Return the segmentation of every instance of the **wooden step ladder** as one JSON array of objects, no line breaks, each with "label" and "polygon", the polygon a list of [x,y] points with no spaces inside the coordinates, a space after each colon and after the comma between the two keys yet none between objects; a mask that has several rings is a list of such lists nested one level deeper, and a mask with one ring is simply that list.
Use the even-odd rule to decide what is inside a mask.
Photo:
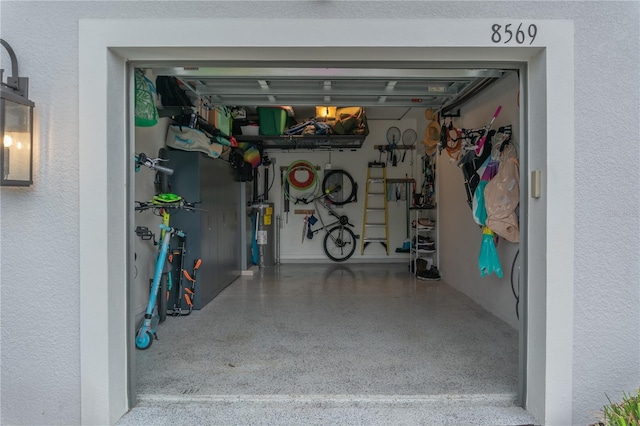
[{"label": "wooden step ladder", "polygon": [[[385,163],[379,162],[369,162],[367,173],[363,226],[361,244],[361,254],[363,254],[365,249],[370,242],[378,242],[385,247],[387,255],[389,255],[389,244],[388,223],[387,200],[386,169]],[[381,234],[384,229],[384,236]]]}]

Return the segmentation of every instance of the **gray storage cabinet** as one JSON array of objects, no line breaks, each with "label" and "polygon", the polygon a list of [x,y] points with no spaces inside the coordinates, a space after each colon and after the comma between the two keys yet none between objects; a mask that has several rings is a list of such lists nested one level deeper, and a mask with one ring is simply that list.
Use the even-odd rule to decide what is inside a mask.
[{"label": "gray storage cabinet", "polygon": [[175,169],[170,179],[171,192],[180,195],[189,202],[200,202],[195,206],[206,211],[191,212],[187,211],[174,211],[171,217],[171,225],[186,232],[186,254],[183,266],[191,273],[196,258],[202,259],[202,264],[197,272],[194,305],[194,309],[201,309],[240,275],[240,207],[242,202],[241,198],[240,183],[234,180],[231,165],[224,160],[211,158],[199,152],[184,151],[167,148],[166,158],[170,160],[165,166]]}]

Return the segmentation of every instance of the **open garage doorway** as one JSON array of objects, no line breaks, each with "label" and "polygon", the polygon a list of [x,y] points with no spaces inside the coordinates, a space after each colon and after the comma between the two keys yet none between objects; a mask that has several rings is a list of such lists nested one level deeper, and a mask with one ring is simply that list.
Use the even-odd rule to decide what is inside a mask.
[{"label": "open garage doorway", "polygon": [[[123,353],[132,356],[131,351],[127,351],[126,335],[132,335],[131,321],[124,321],[128,314],[121,304],[118,308],[111,307],[119,303],[110,303],[102,319],[96,322],[95,315],[83,314],[83,383],[95,380],[89,371],[92,365],[101,366],[94,370],[96,375],[116,373],[114,377],[108,380],[111,384],[109,393],[96,396],[84,395],[99,405],[108,407],[114,417],[128,405],[127,401],[117,396],[117,389],[122,390],[122,386],[131,385],[131,376],[122,373],[127,371],[127,364],[131,372],[131,358],[122,358]],[[527,81],[524,93],[529,95],[528,104],[540,108],[532,116],[526,108],[523,114],[530,125],[532,120],[538,124],[546,124],[538,128],[529,125],[527,137],[531,139],[532,134],[540,137],[540,140],[546,141],[546,134],[543,130],[554,124],[544,120],[546,108],[544,108],[551,92],[544,90],[535,94],[530,90],[533,86],[542,89],[549,83],[541,65],[549,66],[548,58],[539,55],[540,49],[511,51],[511,56],[504,51],[492,49],[492,54],[480,48],[455,50],[449,47],[446,52],[435,50],[428,53],[439,54],[441,60],[454,58],[467,61],[479,61],[481,57],[487,64],[487,58],[493,58],[497,61],[505,62],[524,61],[529,67],[523,67],[521,71],[528,75],[533,71],[534,78]],[[94,153],[109,158],[104,170],[109,170],[110,179],[108,185],[106,179],[101,178],[81,180],[81,209],[85,209],[81,214],[81,246],[92,249],[87,252],[83,250],[83,254],[96,253],[96,249],[92,233],[93,221],[97,218],[93,215],[91,219],[82,219],[92,212],[91,201],[96,196],[91,193],[96,187],[111,188],[106,192],[115,191],[114,195],[118,193],[118,181],[126,184],[128,171],[126,165],[132,149],[107,150],[108,143]],[[96,110],[90,107],[87,96],[88,92],[82,76],[84,72],[91,70],[96,72],[92,77],[115,77],[108,80],[110,86],[125,87],[125,74],[116,72],[125,62],[123,58],[133,58],[137,55],[123,47],[113,49],[114,55],[97,64],[90,64],[90,48],[105,46],[127,46],[127,43],[118,42],[98,37],[86,36],[81,44],[81,104],[88,107],[85,114],[100,114],[100,107]],[[97,266],[97,270],[104,270],[105,293],[95,294],[87,288],[88,292],[83,291],[83,304],[90,303],[86,306],[92,306],[91,301],[96,298],[105,300],[104,296],[107,295],[106,299],[116,302],[126,299],[123,283],[127,281],[126,275],[111,272],[113,267],[122,263],[126,265],[129,258],[125,255],[120,256],[115,253],[110,241],[109,246],[102,246],[97,251],[110,261],[104,264],[94,258],[87,262],[82,262],[81,283],[95,276],[96,268],[92,268],[90,277],[87,268]],[[529,315],[525,325],[526,335],[530,345],[526,345],[527,355],[522,359],[545,359],[544,354],[547,349],[546,342],[539,346],[530,344],[531,342],[546,341],[549,337],[549,331],[544,324],[550,308],[549,301],[549,292],[543,283],[540,295],[536,292],[533,296],[529,293]],[[525,374],[527,378],[526,383],[527,408],[531,410],[538,415],[544,416],[549,404],[550,392],[545,393],[541,391],[548,388],[550,381],[555,382],[547,374],[537,375],[533,372],[542,372],[554,366],[548,363],[535,361],[527,363]],[[531,288],[532,277],[530,271],[533,265],[538,272],[547,271],[545,275],[533,277],[533,281],[541,281],[546,284],[550,273],[556,272],[559,277],[565,277],[571,272],[555,265],[549,265],[546,259],[531,257],[531,247],[539,247],[539,253],[548,252],[550,248],[549,241],[544,237],[545,233],[541,232],[540,238],[531,238],[527,243],[529,248],[524,266],[527,286],[521,288],[526,289]],[[528,215],[532,221],[539,214],[547,220],[541,220],[538,224],[540,230],[549,225],[550,219],[547,215],[547,202],[533,208],[526,202],[522,205],[527,207]],[[104,130],[104,136],[100,136],[105,142],[109,140],[114,142],[118,139],[117,135],[127,134],[122,122],[116,120],[121,126],[110,125],[108,132],[106,124],[98,130]],[[112,93],[108,95],[106,91],[99,95],[106,105],[119,104],[121,109],[126,105],[123,93]],[[527,162],[534,162],[535,166],[545,170],[544,162],[539,161],[547,156],[543,146],[538,150],[529,150]],[[224,53],[230,57],[246,57],[257,54],[255,50],[249,49],[245,50],[236,48],[229,51],[224,49],[217,51],[213,48],[216,54]],[[96,339],[92,339],[88,329],[100,329],[102,325],[105,330],[109,329],[110,338],[105,342],[98,343]],[[121,212],[128,212],[124,215],[130,218],[129,207],[125,199],[120,196],[119,201],[112,204],[110,210]],[[140,61],[157,59],[158,51],[145,51],[145,47],[138,50],[134,48]],[[311,54],[317,60],[324,56],[329,57],[336,53],[335,49],[324,50],[320,48],[316,50],[307,50],[307,54]],[[374,48],[377,56],[382,57],[386,55],[390,58],[395,57],[399,54],[398,49]],[[409,47],[401,52],[413,58],[417,55],[425,55],[428,48],[417,48],[413,51]],[[554,205],[571,211],[569,200],[562,202],[561,197],[553,197]],[[179,49],[167,49],[161,55],[174,55],[178,58],[184,58]],[[90,161],[93,154],[86,150],[81,152],[81,164],[88,160],[90,165],[94,163]],[[276,52],[286,57],[292,53],[290,49],[276,49],[270,52],[271,60]],[[115,220],[113,215],[105,213],[96,215],[99,221]],[[361,50],[360,48],[347,48],[342,54],[350,56]],[[126,235],[127,224],[118,222],[122,236]],[[530,353],[532,346],[541,352],[541,358],[537,358]],[[552,61],[555,67],[561,60],[555,54]],[[563,291],[564,300],[572,293],[569,291]],[[117,34],[118,22],[110,29]],[[81,136],[89,130],[81,125]],[[364,25],[364,30],[368,26],[364,21],[354,25]],[[368,30],[372,31],[380,29],[372,25]],[[563,386],[555,388],[557,392],[562,393]],[[398,40],[398,46],[406,46],[402,41]],[[89,174],[87,169],[87,175],[95,176],[95,169]],[[118,253],[122,254],[120,249],[125,245],[123,239]],[[570,147],[571,149],[573,140],[570,134],[567,140],[571,140]],[[83,406],[89,407],[93,405],[86,401]],[[90,411],[83,411],[84,415],[90,416]],[[105,358],[103,357],[110,352],[113,356]],[[572,112],[572,102],[569,106],[569,112]],[[160,33],[151,31],[160,38]],[[84,178],[83,171],[81,167],[81,177]],[[554,338],[554,344],[560,339]],[[553,81],[554,87],[559,82]],[[370,42],[362,42],[371,46]],[[559,249],[556,245],[553,251]],[[566,253],[572,253],[570,249]],[[566,360],[566,356],[560,358]],[[563,241],[566,239],[558,237]],[[115,174],[116,178],[111,179]],[[265,52],[265,48],[260,50]],[[96,129],[92,129],[93,134]],[[114,241],[119,239],[114,237]],[[562,248],[567,248],[561,244]],[[568,340],[566,344],[570,345]],[[85,34],[81,29],[81,33]],[[125,331],[129,328],[129,332]]]},{"label": "open garage doorway", "polygon": [[[167,145],[185,113],[174,106],[159,107],[162,123],[152,128],[136,129],[135,153],[168,150],[163,166],[176,169],[167,179],[178,194],[207,206],[207,217],[226,200],[236,200],[239,226],[234,235],[212,234],[213,230],[191,225],[202,222],[201,216],[176,210],[172,225],[187,232],[187,250],[205,253],[199,246],[215,241],[229,252],[244,244],[244,252],[252,252],[252,221],[242,208],[267,201],[274,207],[270,224],[278,227],[269,239],[280,259],[266,262],[254,278],[220,279],[222,269],[246,269],[238,253],[233,264],[209,254],[202,263],[218,274],[198,269],[199,287],[190,295],[222,290],[213,300],[197,303],[199,309],[186,318],[170,316],[158,328],[159,340],[144,351],[136,351],[136,396],[142,405],[160,400],[242,400],[300,395],[313,399],[346,401],[401,397],[446,399],[455,394],[462,402],[484,397],[487,404],[516,404],[523,397],[519,357],[523,352],[519,318],[512,307],[525,311],[511,293],[518,295],[520,262],[515,263],[521,244],[501,240],[499,246],[504,272],[482,279],[477,267],[482,231],[472,219],[465,193],[475,189],[466,185],[459,161],[478,141],[472,136],[428,152],[426,128],[436,125],[461,134],[486,125],[499,105],[501,112],[486,143],[485,152],[495,154],[496,173],[500,149],[509,146],[516,161],[522,148],[518,102],[520,64],[511,64],[509,69],[480,69],[478,64],[457,64],[451,69],[435,62],[330,62],[250,64],[241,67],[211,61],[205,64],[192,63],[187,67],[155,66],[146,70],[149,77],[176,76],[195,105],[236,108],[239,101],[249,118],[255,105],[269,108],[271,96],[286,105],[297,123],[307,122],[318,103],[341,101],[340,107],[360,102],[368,121],[366,138],[341,136],[318,137],[234,134],[239,143],[255,142],[268,164],[258,166],[251,182],[231,182],[232,171],[224,157],[209,160],[204,152],[177,152],[164,144],[167,126],[172,126]],[[385,165],[387,179],[387,206],[390,253],[385,253],[382,246],[362,248],[359,240],[346,251],[358,250],[344,263],[332,263],[321,250],[323,231],[299,241],[304,221],[295,211],[306,207],[301,199],[319,191],[283,192],[274,164],[284,169],[301,162],[318,165],[317,180],[343,169],[360,184],[360,200],[333,209],[350,218],[354,231],[363,240],[363,204],[381,206],[373,185],[367,185],[367,164]],[[135,239],[137,280],[129,286],[137,325],[147,298],[135,301],[152,271],[154,252],[143,258],[145,248],[156,248]],[[380,160],[388,129],[414,130],[420,137],[420,144],[405,158]],[[408,240],[416,248],[415,234],[420,234],[420,262],[431,262],[430,272],[439,270],[437,279],[421,280],[412,271],[411,252],[394,252]],[[135,173],[136,201],[152,198],[154,173]],[[436,120],[427,118],[430,109],[446,115],[443,105],[457,105],[447,117]],[[151,216],[151,222],[136,213],[135,226],[157,227],[158,218]],[[412,222],[428,216],[437,225],[415,229]],[[284,195],[289,195],[294,208],[286,219],[282,206]],[[213,213],[206,221],[230,230],[235,223],[223,223]],[[427,197],[428,209],[415,208],[415,197]],[[328,217],[319,204],[312,204],[314,217]],[[202,169],[197,177],[183,166],[184,161]],[[176,303],[175,284],[168,304]],[[186,254],[187,269],[196,259]],[[407,182],[411,193],[401,196]],[[411,183],[396,179],[411,176]],[[330,160],[330,170],[321,166]]]}]

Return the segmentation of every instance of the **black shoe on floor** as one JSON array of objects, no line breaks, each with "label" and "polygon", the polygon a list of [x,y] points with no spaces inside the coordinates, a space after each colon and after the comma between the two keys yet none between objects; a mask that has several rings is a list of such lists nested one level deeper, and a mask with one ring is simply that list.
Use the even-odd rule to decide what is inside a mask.
[{"label": "black shoe on floor", "polygon": [[421,258],[417,258],[415,261],[415,268],[416,274],[427,271],[428,265],[428,264],[427,260]]},{"label": "black shoe on floor", "polygon": [[434,266],[433,265],[430,269],[422,270],[423,271],[418,270],[416,274],[417,279],[422,280],[440,280],[441,278],[438,269]]}]

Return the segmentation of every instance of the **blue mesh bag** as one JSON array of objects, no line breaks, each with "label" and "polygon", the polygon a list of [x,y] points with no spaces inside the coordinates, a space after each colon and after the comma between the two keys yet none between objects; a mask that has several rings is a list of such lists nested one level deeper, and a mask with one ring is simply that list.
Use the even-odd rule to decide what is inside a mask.
[{"label": "blue mesh bag", "polygon": [[484,277],[494,273],[500,278],[502,278],[503,273],[494,241],[495,234],[486,226],[483,229],[483,237],[480,250],[479,259],[478,257],[480,272],[480,276]]}]

